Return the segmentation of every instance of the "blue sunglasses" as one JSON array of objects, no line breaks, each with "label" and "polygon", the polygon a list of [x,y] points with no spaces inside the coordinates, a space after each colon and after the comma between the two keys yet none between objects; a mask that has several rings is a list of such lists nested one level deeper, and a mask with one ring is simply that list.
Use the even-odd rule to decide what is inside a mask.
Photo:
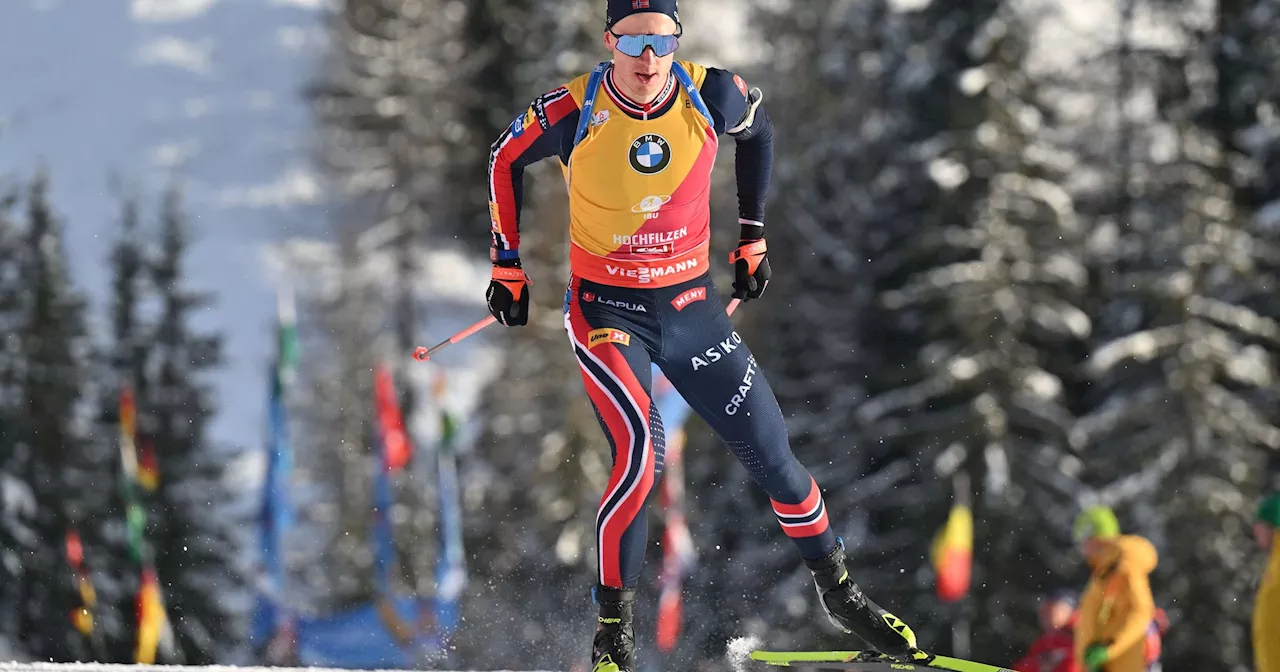
[{"label": "blue sunglasses", "polygon": [[663,57],[674,53],[678,47],[680,35],[619,35],[609,31],[617,40],[617,48],[622,54],[637,58],[642,56],[646,48],[652,48],[656,57]]}]

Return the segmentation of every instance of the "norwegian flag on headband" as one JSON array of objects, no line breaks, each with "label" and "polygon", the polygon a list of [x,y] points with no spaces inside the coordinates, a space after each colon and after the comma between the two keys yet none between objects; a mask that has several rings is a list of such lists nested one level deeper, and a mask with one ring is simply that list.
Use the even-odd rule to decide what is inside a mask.
[{"label": "norwegian flag on headband", "polygon": [[679,0],[607,0],[606,15],[606,28],[610,28],[616,23],[626,17],[636,13],[647,12],[654,12],[664,14],[670,17],[679,25],[680,21],[678,11]]}]

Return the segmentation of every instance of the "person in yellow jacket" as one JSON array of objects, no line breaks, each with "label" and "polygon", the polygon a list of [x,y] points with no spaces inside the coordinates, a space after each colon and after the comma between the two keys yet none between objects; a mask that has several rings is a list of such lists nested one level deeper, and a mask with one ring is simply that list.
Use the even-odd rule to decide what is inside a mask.
[{"label": "person in yellow jacket", "polygon": [[1259,506],[1254,527],[1256,539],[1262,548],[1270,551],[1269,560],[1257,596],[1253,615],[1252,634],[1255,663],[1255,672],[1280,672],[1280,493],[1275,493],[1264,499]]},{"label": "person in yellow jacket", "polygon": [[1121,535],[1118,520],[1110,508],[1098,506],[1088,508],[1077,517],[1072,532],[1092,570],[1091,577],[1080,601],[1074,635],[1074,657],[1083,672],[1144,672],[1147,668],[1147,635],[1156,613],[1148,576],[1157,566],[1158,556],[1153,545],[1145,538],[1134,535]]}]

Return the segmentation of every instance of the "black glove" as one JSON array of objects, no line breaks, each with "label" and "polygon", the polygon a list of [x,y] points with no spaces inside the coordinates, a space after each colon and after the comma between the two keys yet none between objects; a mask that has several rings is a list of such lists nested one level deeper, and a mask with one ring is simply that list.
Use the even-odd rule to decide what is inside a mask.
[{"label": "black glove", "polygon": [[764,292],[771,276],[771,271],[767,256],[767,246],[762,234],[764,226],[753,223],[749,224],[744,222],[738,247],[729,256],[730,262],[734,265],[735,275],[733,296],[743,301],[760,298]]},{"label": "black glove", "polygon": [[528,288],[531,284],[521,267],[520,260],[516,259],[495,261],[492,269],[491,280],[486,293],[487,306],[491,314],[501,323],[506,326],[519,326],[526,325],[528,320],[530,300]]}]

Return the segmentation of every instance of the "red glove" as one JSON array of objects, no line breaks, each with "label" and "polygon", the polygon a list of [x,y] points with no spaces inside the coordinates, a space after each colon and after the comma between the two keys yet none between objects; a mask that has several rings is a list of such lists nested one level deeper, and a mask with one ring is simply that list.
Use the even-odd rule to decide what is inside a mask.
[{"label": "red glove", "polygon": [[729,256],[729,260],[734,265],[735,275],[733,296],[744,301],[759,298],[764,293],[771,276],[771,271],[767,256],[767,246],[764,239],[762,237],[752,240],[740,239],[739,245]]},{"label": "red glove", "polygon": [[491,280],[486,293],[487,306],[491,314],[501,323],[506,326],[521,326],[527,324],[529,311],[530,298],[528,288],[531,284],[521,267],[519,259],[495,262],[492,269]]}]

